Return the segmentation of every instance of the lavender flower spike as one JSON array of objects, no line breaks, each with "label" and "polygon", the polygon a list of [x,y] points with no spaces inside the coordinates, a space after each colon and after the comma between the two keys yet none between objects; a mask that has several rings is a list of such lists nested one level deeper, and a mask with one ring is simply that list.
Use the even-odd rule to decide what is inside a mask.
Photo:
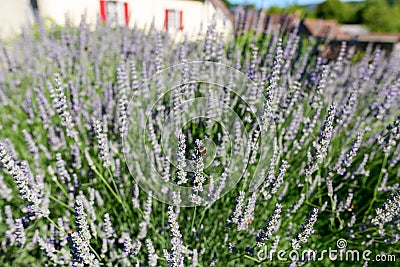
[{"label": "lavender flower spike", "polygon": [[139,252],[141,248],[142,244],[139,240],[136,240],[132,245],[132,240],[129,235],[130,234],[124,233],[123,242],[123,251],[125,256],[128,257],[135,257]]},{"label": "lavender flower spike", "polygon": [[75,203],[75,224],[77,228],[77,232],[79,232],[81,237],[84,242],[89,243],[91,236],[89,229],[88,223],[86,219],[87,215],[84,209],[83,202],[82,200],[79,196]]},{"label": "lavender flower spike", "polygon": [[191,196],[191,202],[197,205],[201,205],[202,199],[199,195],[200,192],[203,192],[203,183],[205,182],[204,171],[204,165],[203,158],[201,154],[200,150],[203,145],[201,140],[197,139],[195,142],[195,151],[193,156],[194,166],[194,179],[193,181],[194,185],[193,189],[193,193]]},{"label": "lavender flower spike", "polygon": [[197,193],[198,192],[202,192],[203,190],[203,184],[205,180],[204,173],[203,174],[204,169],[204,165],[203,158],[201,154],[200,150],[203,145],[201,140],[195,140],[195,145],[194,164],[195,169],[194,170],[194,176],[195,174],[194,183],[195,185],[193,191]]},{"label": "lavender flower spike", "polygon": [[178,138],[179,138],[178,142],[177,159],[177,177],[176,184],[178,184],[178,185],[187,183],[187,180],[186,176],[187,174],[185,170],[186,166],[185,149],[186,151],[185,136],[182,132],[180,132]]},{"label": "lavender flower spike", "polygon": [[157,265],[157,261],[158,257],[153,244],[151,240],[150,239],[146,239],[146,245],[148,253],[148,263],[150,267],[156,267]]},{"label": "lavender flower spike", "polygon": [[243,209],[245,196],[245,192],[244,191],[240,191],[237,199],[236,202],[234,209],[232,213],[229,217],[227,221],[228,223],[233,222],[234,224],[238,224],[239,223],[243,213]]},{"label": "lavender flower spike", "polygon": [[43,207],[42,203],[43,201],[39,198],[40,194],[34,189],[28,176],[29,176],[24,170],[11,156],[7,151],[4,145],[0,142],[0,163],[2,163],[7,171],[12,175],[19,191],[21,198],[28,202],[29,209],[33,211],[35,217],[46,217],[51,213],[48,209]]},{"label": "lavender flower spike", "polygon": [[15,226],[15,232],[16,242],[19,247],[21,247],[25,244],[26,240],[26,237],[24,228],[23,224],[22,219],[16,219]]},{"label": "lavender flower spike", "polygon": [[246,230],[252,222],[254,219],[254,212],[256,204],[257,198],[257,192],[253,192],[253,193],[249,199],[245,208],[244,209],[244,214],[237,229],[239,231]]},{"label": "lavender flower spike", "polygon": [[90,252],[89,244],[85,242],[81,235],[77,232],[73,232],[69,237],[70,242],[69,243],[70,248],[72,256],[72,266],[86,266],[95,267],[100,266],[98,261],[95,257],[95,255]]},{"label": "lavender flower spike", "polygon": [[256,246],[261,247],[265,245],[264,241],[269,240],[272,236],[274,232],[278,230],[278,226],[280,221],[281,215],[282,205],[277,203],[275,207],[274,211],[271,217],[269,218],[265,227],[257,233],[256,240]]},{"label": "lavender flower spike", "polygon": [[112,244],[116,241],[115,240],[116,235],[114,229],[113,229],[109,214],[107,212],[104,216],[104,234],[107,241],[107,243]]},{"label": "lavender flower spike", "polygon": [[89,229],[88,223],[86,219],[87,215],[84,210],[83,201],[78,197],[75,203],[75,219],[76,231],[68,235],[68,245],[70,248],[72,259],[72,266],[83,266],[84,264],[90,266],[99,266],[99,263],[94,254],[90,252],[90,241],[91,235]]},{"label": "lavender flower spike", "polygon": [[310,213],[301,228],[299,234],[297,234],[296,238],[292,239],[292,247],[295,251],[296,250],[300,249],[301,247],[300,243],[306,243],[308,239],[314,231],[313,227],[318,218],[318,210],[319,209],[315,208]]},{"label": "lavender flower spike", "polygon": [[313,144],[314,150],[313,150],[311,159],[308,163],[305,170],[306,175],[309,181],[311,176],[318,168],[318,164],[322,163],[323,160],[326,156],[328,151],[329,145],[333,136],[334,119],[336,112],[336,103],[333,103],[328,110],[328,114],[325,120],[324,125],[320,134],[319,140]]},{"label": "lavender flower spike", "polygon": [[108,141],[106,133],[103,132],[103,128],[102,124],[99,120],[95,119],[94,122],[94,129],[97,141],[100,156],[103,161],[103,167],[106,168],[110,167],[112,165]]},{"label": "lavender flower spike", "polygon": [[375,225],[379,226],[381,229],[385,223],[392,221],[395,217],[400,215],[400,190],[393,194],[392,194],[390,198],[386,200],[381,208],[377,208],[376,211],[376,215],[372,220],[371,222]]},{"label": "lavender flower spike", "polygon": [[168,210],[168,220],[172,238],[171,242],[172,246],[172,250],[171,254],[167,254],[169,253],[164,250],[164,256],[168,256],[166,257],[168,264],[169,264],[173,267],[183,267],[184,265],[184,258],[183,254],[184,246],[182,240],[182,236],[180,232],[179,226],[177,222],[177,217],[174,211],[174,207],[169,205]]},{"label": "lavender flower spike", "polygon": [[66,127],[67,136],[71,137],[75,139],[76,139],[78,134],[76,130],[75,131],[75,126],[70,113],[69,106],[68,106],[66,97],[64,93],[64,89],[62,85],[62,84],[59,72],[54,75],[55,84],[55,88],[53,89],[51,85],[49,85],[49,89],[51,94],[51,97],[53,101],[53,105],[56,109],[60,117],[62,125]]}]

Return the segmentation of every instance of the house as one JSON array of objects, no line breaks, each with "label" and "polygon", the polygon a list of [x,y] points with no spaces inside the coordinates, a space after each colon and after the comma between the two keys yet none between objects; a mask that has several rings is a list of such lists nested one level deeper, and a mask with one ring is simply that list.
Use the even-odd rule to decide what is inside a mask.
[{"label": "house", "polygon": [[315,19],[301,19],[299,14],[287,14],[283,15],[277,14],[268,14],[262,9],[259,10],[242,6],[235,8],[235,34],[241,34],[252,30],[261,34],[267,31],[271,31],[278,30],[278,24],[282,33],[291,32],[297,27],[300,35],[318,38],[319,42],[318,47],[318,55],[331,59],[335,59],[339,53],[342,42],[346,42],[350,45],[354,45],[358,50],[364,50],[370,45],[383,49],[389,52],[394,51],[400,55],[400,34],[380,33],[370,33],[367,27],[363,25],[342,25],[333,20]]},{"label": "house", "polygon": [[301,21],[299,14],[287,14],[283,15],[279,14],[271,14],[267,13],[265,9],[260,9],[250,8],[246,6],[239,6],[235,8],[235,33],[244,33],[253,30],[259,33],[263,33],[267,31],[275,31],[279,26],[283,32],[289,32],[298,27]]},{"label": "house", "polygon": [[400,34],[386,33],[370,33],[366,34],[361,34],[356,36],[352,36],[352,41],[355,42],[358,49],[365,50],[369,45],[373,45],[373,48],[379,47],[381,49],[385,50],[389,52],[394,51],[399,55],[400,55]]},{"label": "house", "polygon": [[329,40],[335,40],[339,39],[342,40],[350,37],[344,32],[340,26],[335,20],[315,19],[304,19],[300,26],[299,32],[306,35]]},{"label": "house", "polygon": [[241,6],[236,8],[235,13],[235,28],[236,32],[246,32],[250,30],[254,30],[260,33],[262,33],[268,29],[273,31],[276,30],[279,24],[282,31],[287,32],[293,31],[297,26],[299,29],[299,33],[303,35],[317,37],[324,39],[330,39],[343,38],[347,37],[346,33],[341,28],[340,24],[333,20],[313,19],[301,19],[300,14],[299,13],[289,14],[268,14],[265,10],[245,7]]},{"label": "house", "polygon": [[33,10],[31,5],[31,1],[27,0],[14,0],[10,1],[4,0],[0,0],[0,39],[6,39],[11,37],[16,34],[20,33],[22,28],[27,27],[33,23],[34,19],[34,15]]},{"label": "house", "polygon": [[348,40],[357,42],[357,46],[361,49],[365,49],[369,44],[373,44],[376,48],[378,46],[382,49],[390,51],[394,50],[399,51],[400,47],[400,34],[392,33],[371,33],[368,28],[364,25],[354,24],[356,25],[341,25],[341,29],[349,36]]},{"label": "house", "polygon": [[154,27],[160,30],[164,29],[170,32],[187,34],[189,36],[196,36],[200,31],[204,32],[209,24],[215,19],[217,30],[225,32],[227,34],[233,31],[233,20],[232,15],[222,0],[126,0],[37,0],[39,8],[40,15],[45,18],[49,18],[60,24],[65,23],[66,16],[72,24],[78,25],[84,13],[88,24],[96,24],[99,18],[104,23],[112,23],[132,27],[135,25],[141,28],[149,27],[153,23]]},{"label": "house", "polygon": [[356,36],[369,34],[370,32],[370,31],[367,26],[359,24],[342,24],[344,25],[340,25],[341,30],[345,33],[351,36]]},{"label": "house", "polygon": [[258,10],[253,8],[249,8],[245,6],[238,6],[236,7],[235,8],[235,17],[234,15],[235,23],[235,32],[238,33],[247,32],[251,30],[254,30],[258,32],[261,32],[263,28],[263,22],[265,18],[265,13],[263,9]]}]

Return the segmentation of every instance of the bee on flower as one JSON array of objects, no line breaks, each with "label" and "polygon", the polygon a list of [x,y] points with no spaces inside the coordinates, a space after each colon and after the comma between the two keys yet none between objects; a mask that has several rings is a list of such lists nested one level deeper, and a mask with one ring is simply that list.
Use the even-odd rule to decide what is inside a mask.
[{"label": "bee on flower", "polygon": [[205,158],[207,155],[207,150],[205,146],[201,146],[199,150],[202,157]]}]

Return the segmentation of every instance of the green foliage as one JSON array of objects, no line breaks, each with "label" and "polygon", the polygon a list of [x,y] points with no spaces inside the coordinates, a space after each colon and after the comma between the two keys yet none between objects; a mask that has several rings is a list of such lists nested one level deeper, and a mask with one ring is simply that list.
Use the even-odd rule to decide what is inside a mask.
[{"label": "green foliage", "polygon": [[391,5],[385,0],[367,0],[363,9],[362,10],[362,20],[372,31],[379,32],[400,32],[400,20],[397,18],[400,18],[400,4],[395,4]]},{"label": "green foliage", "polygon": [[346,15],[346,8],[344,3],[339,0],[327,0],[317,6],[316,13],[317,17],[321,18],[330,19],[338,19],[340,22]]},{"label": "green foliage", "polygon": [[395,18],[400,18],[400,5],[399,1],[381,0],[368,0],[364,2],[343,2],[339,0],[327,0],[317,6],[316,12],[317,18],[328,19],[334,19],[343,24],[364,24],[368,26],[372,32],[400,32],[400,20]]},{"label": "green foliage", "polygon": [[289,5],[285,7],[273,6],[272,6],[267,9],[267,13],[270,14],[296,14],[300,16],[301,17],[315,18],[316,14],[314,10],[311,10],[306,7],[308,6],[303,6],[295,4],[291,5]]},{"label": "green foliage", "polygon": [[332,19],[336,20],[340,23],[348,24],[352,24],[361,23],[361,19],[360,8],[364,5],[361,3],[353,3],[343,2],[339,0],[327,0],[317,6],[316,13],[316,17],[324,19]]},{"label": "green foliage", "polygon": [[308,6],[292,5],[283,8],[276,6],[272,6],[266,11],[270,14],[296,14],[301,17],[327,19],[335,20],[342,24],[366,24],[372,32],[400,32],[400,0],[368,0],[364,2],[344,2],[340,0],[327,0],[317,5],[316,10],[311,10]]}]

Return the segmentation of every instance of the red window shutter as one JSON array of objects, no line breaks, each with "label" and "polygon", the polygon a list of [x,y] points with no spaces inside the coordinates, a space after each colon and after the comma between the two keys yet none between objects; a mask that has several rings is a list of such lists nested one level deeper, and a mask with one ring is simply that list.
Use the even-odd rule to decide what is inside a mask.
[{"label": "red window shutter", "polygon": [[165,17],[164,26],[167,31],[168,29],[168,16],[169,10],[167,9],[165,9]]},{"label": "red window shutter", "polygon": [[125,23],[127,27],[129,24],[129,14],[128,3],[126,2],[124,2],[124,7]]},{"label": "red window shutter", "polygon": [[100,14],[102,22],[105,23],[106,21],[106,1],[102,0],[100,0]]},{"label": "red window shutter", "polygon": [[182,32],[183,28],[183,11],[180,11],[179,14],[179,30],[181,30]]}]

